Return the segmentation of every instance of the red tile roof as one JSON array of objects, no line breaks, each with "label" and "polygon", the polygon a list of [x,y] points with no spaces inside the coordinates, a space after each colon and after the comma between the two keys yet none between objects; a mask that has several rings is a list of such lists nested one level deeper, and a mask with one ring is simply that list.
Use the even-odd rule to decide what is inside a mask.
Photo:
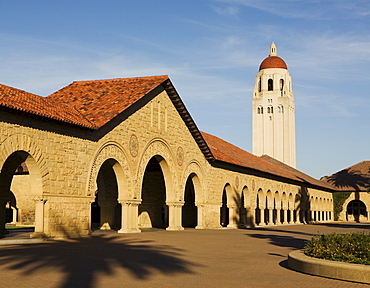
[{"label": "red tile roof", "polygon": [[97,128],[100,128],[151,91],[170,78],[165,75],[161,76],[144,77],[130,78],[123,78],[103,80],[85,81],[77,81],[48,96],[47,99],[72,105],[89,121]]},{"label": "red tile roof", "polygon": [[335,190],[331,185],[324,183],[309,176],[277,160],[266,155],[258,157],[235,146],[215,136],[202,132],[203,137],[207,143],[213,155],[216,160],[256,170],[303,183],[308,183],[312,185],[332,190]]},{"label": "red tile roof", "polygon": [[324,183],[328,183],[335,186],[339,191],[367,191],[370,187],[370,161],[363,161],[352,166],[342,170],[330,176],[323,178],[322,180]]},{"label": "red tile roof", "polygon": [[259,70],[272,68],[276,68],[287,69],[287,65],[283,59],[277,56],[270,56],[266,58],[265,58],[260,65],[260,66]]},{"label": "red tile roof", "polygon": [[4,85],[0,84],[0,106],[24,112],[69,123],[85,127],[92,128],[92,124],[86,119],[72,106],[67,105],[59,103],[47,98],[30,93],[14,88]]}]

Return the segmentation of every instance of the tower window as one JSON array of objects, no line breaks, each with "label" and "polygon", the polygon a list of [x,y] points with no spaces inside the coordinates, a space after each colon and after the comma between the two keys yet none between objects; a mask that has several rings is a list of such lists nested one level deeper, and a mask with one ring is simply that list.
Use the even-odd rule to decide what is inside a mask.
[{"label": "tower window", "polygon": [[273,108],[274,107],[270,106],[266,109],[268,109],[267,112],[268,113],[273,113]]},{"label": "tower window", "polygon": [[258,92],[261,92],[261,78],[260,76],[258,83]]},{"label": "tower window", "polygon": [[258,107],[257,112],[257,114],[263,114],[263,107]]},{"label": "tower window", "polygon": [[268,79],[268,91],[273,91],[273,79]]}]

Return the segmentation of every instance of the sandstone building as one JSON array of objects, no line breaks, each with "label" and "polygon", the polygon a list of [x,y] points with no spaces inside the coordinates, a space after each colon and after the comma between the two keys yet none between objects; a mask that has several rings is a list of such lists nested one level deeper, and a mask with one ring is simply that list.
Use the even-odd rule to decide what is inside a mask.
[{"label": "sandstone building", "polygon": [[[168,76],[144,77],[74,82],[47,97],[43,97],[4,85],[0,85],[0,233],[6,233],[5,222],[21,225],[35,224],[34,237],[72,237],[90,234],[93,229],[115,229],[121,233],[132,233],[153,227],[171,230],[181,230],[187,227],[199,229],[232,228],[309,222],[314,221],[332,221],[333,214],[332,186],[307,175],[284,163],[285,159],[275,159],[268,155],[255,156],[217,137],[199,131],[197,127]],[[289,80],[287,73],[284,79]]]}]

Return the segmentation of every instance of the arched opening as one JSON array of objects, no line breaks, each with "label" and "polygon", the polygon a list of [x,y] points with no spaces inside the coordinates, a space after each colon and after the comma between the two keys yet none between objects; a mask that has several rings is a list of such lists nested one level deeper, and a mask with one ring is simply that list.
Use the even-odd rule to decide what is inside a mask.
[{"label": "arched opening", "polygon": [[197,224],[197,208],[195,204],[195,189],[193,181],[197,180],[197,176],[194,174],[192,174],[188,177],[185,188],[184,200],[184,204],[182,208],[182,227],[196,228]]},{"label": "arched opening", "polygon": [[273,91],[273,79],[268,79],[268,91]]},{"label": "arched opening", "polygon": [[139,217],[138,222],[139,228],[159,228],[164,229],[168,227],[168,207],[166,204],[166,187],[164,175],[160,163],[165,160],[159,156],[155,156],[150,159],[147,165],[145,170],[144,175],[142,186],[142,202],[139,206],[139,212],[138,210]]},{"label": "arched opening", "polygon": [[[247,188],[245,187],[242,192],[240,199],[239,208],[239,228],[244,228],[248,226],[247,213],[246,205],[245,192],[248,193]],[[248,198],[248,195],[247,196]]]},{"label": "arched opening", "polygon": [[114,168],[118,164],[116,160],[112,159],[107,159],[102,165],[99,170],[97,178],[97,191],[95,197],[95,201],[91,205],[91,230],[99,229],[104,230],[108,230],[112,229],[116,230],[121,228],[121,206],[118,202],[118,185],[117,176]]},{"label": "arched opening", "polygon": [[220,209],[220,225],[223,227],[227,227],[227,226],[229,223],[229,209],[227,205],[227,190],[226,192],[227,185],[226,185],[223,190],[222,197],[222,205]]},{"label": "arched opening", "polygon": [[258,92],[261,92],[262,88],[261,90],[261,77],[259,77],[258,84]]},{"label": "arched opening", "polygon": [[367,219],[367,212],[366,205],[360,200],[353,200],[349,202],[347,206],[347,221],[354,221],[359,222],[368,220]]},{"label": "arched opening", "polygon": [[2,199],[0,209],[1,217],[0,230],[4,232],[6,223],[7,225],[26,226],[31,226],[38,225],[38,232],[43,232],[44,228],[43,224],[43,214],[42,214],[39,222],[35,224],[35,203],[32,198],[34,196],[42,196],[42,191],[41,174],[38,165],[33,157],[25,151],[16,151],[10,155],[4,163],[0,175],[0,198]]}]

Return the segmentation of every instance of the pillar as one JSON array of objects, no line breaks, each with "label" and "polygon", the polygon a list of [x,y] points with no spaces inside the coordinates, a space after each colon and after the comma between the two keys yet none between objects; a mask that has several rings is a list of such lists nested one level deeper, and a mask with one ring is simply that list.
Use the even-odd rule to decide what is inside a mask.
[{"label": "pillar", "polygon": [[268,225],[274,225],[273,218],[273,208],[269,207],[271,208],[268,209],[269,217]]},{"label": "pillar", "polygon": [[103,202],[98,202],[98,204],[101,210],[100,211],[100,223],[101,225],[100,229],[103,230],[110,230],[113,224],[114,220],[114,212],[115,206],[118,204],[115,202],[109,202],[101,201]]},{"label": "pillar", "polygon": [[140,233],[141,231],[138,227],[138,207],[141,201],[139,200],[119,200],[119,204],[120,203],[122,208],[121,215],[121,229],[117,232],[120,233]]},{"label": "pillar", "polygon": [[197,209],[197,227],[196,225],[195,229],[205,229],[203,222],[203,218],[204,206],[202,204],[198,204],[196,205]]},{"label": "pillar", "polygon": [[260,207],[260,224],[259,222],[258,226],[266,226],[265,219],[265,207]]},{"label": "pillar", "polygon": [[169,211],[169,225],[166,229],[166,230],[173,231],[180,230],[184,230],[184,228],[182,226],[182,209],[183,203],[178,203],[172,202],[174,203],[165,203],[168,205]]},{"label": "pillar", "polygon": [[47,197],[37,196],[36,196],[32,198],[35,202],[35,228],[34,233],[32,233],[30,237],[33,238],[41,238],[46,237],[45,233],[44,232],[44,206],[47,201]]},{"label": "pillar", "polygon": [[236,208],[238,207],[234,206],[228,206],[229,210],[229,224],[227,226],[228,228],[232,228],[236,229],[238,227],[237,222],[236,216],[237,218]]},{"label": "pillar", "polygon": [[284,217],[284,220],[282,224],[288,224],[287,219],[287,211],[289,211],[285,208],[282,208]]},{"label": "pillar", "polygon": [[245,207],[246,211],[246,227],[248,228],[252,228],[256,226],[255,219],[255,218],[252,213],[252,208],[250,207]]},{"label": "pillar", "polygon": [[281,225],[281,209],[276,208],[276,223],[274,224],[278,225]]}]

